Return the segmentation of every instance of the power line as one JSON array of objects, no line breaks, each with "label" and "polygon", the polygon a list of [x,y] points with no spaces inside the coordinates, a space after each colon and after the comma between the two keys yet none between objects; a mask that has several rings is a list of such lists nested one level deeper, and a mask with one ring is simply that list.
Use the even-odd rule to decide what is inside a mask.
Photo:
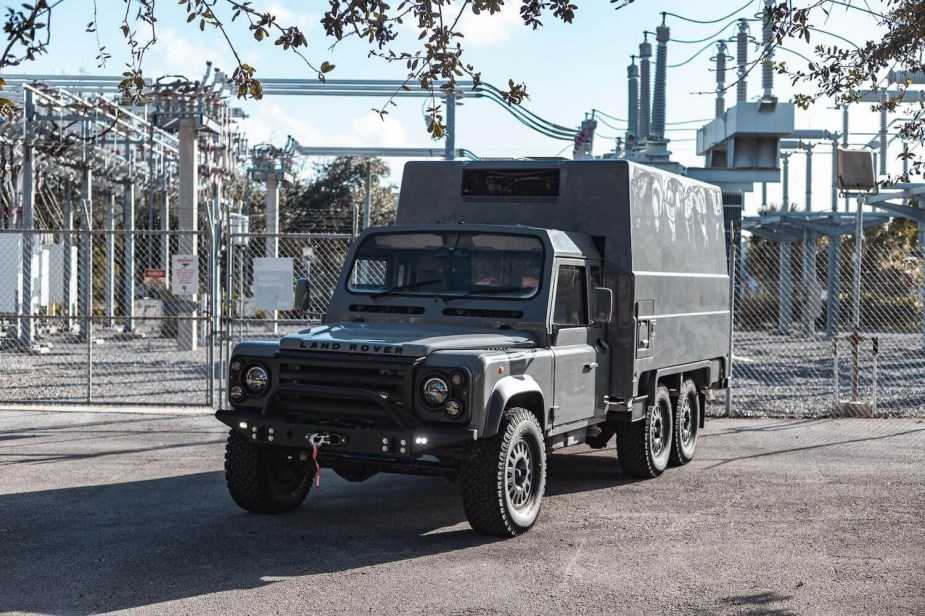
[{"label": "power line", "polygon": [[612,129],[617,130],[623,130],[626,128],[624,127],[619,127],[609,123],[601,117],[602,118],[597,118],[600,122]]},{"label": "power line", "polygon": [[715,44],[711,41],[687,59],[677,64],[669,65],[668,68],[678,68],[690,63],[699,56],[705,51],[710,48]]},{"label": "power line", "polygon": [[702,39],[692,40],[671,39],[671,43],[690,44],[697,44],[712,40],[720,36],[728,29],[733,26],[735,26],[738,20],[734,20],[729,22],[718,31],[715,33]]},{"label": "power line", "polygon": [[608,118],[615,121],[622,122],[628,121],[624,118],[620,118],[606,113],[600,110],[592,108],[592,115],[597,114]]},{"label": "power line", "polygon": [[[627,123],[627,119],[614,116],[596,108],[592,108],[592,115],[605,117],[617,122]],[[666,125],[679,125],[710,122],[714,118],[704,118],[702,119],[694,119],[666,122]],[[611,128],[615,128],[612,125]]]},{"label": "power line", "polygon": [[753,0],[750,0],[739,8],[727,15],[717,19],[711,20],[699,20],[686,17],[675,13],[667,12],[662,13],[663,16],[668,15],[672,16],[687,22],[699,24],[710,24],[722,22],[734,16],[744,10],[750,5],[753,4]]}]

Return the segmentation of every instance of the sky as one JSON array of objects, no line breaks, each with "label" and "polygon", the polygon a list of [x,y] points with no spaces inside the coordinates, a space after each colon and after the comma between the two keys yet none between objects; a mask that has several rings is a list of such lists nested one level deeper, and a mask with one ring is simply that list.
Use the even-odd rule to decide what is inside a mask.
[{"label": "sky", "polygon": [[[673,41],[668,52],[669,71],[666,115],[674,158],[687,166],[703,165],[694,144],[696,120],[713,118],[714,103],[713,41],[733,36],[735,18],[750,18],[751,35],[761,39],[760,0],[699,0],[695,2],[640,0],[618,10],[603,0],[572,0],[578,7],[573,24],[563,24],[549,16],[537,31],[523,26],[517,12],[518,2],[508,1],[501,15],[466,15],[461,24],[466,59],[481,71],[483,81],[502,87],[511,79],[526,84],[529,97],[523,106],[545,119],[561,125],[576,126],[594,109],[619,119],[627,116],[626,69],[646,30],[654,31],[666,11]],[[268,96],[260,101],[235,101],[247,112],[246,128],[251,144],[266,142],[283,145],[288,134],[309,146],[374,146],[443,148],[427,134],[422,99],[400,99],[384,121],[371,109],[385,104],[385,97],[357,98],[294,96]],[[98,0],[98,35],[111,56],[103,68],[97,63],[97,34],[85,32],[87,23],[94,20],[92,3],[85,0],[67,0],[55,9],[49,53],[22,67],[21,72],[49,74],[120,74],[129,58],[119,30],[125,4],[116,0]],[[465,99],[457,111],[456,145],[482,157],[571,156],[571,142],[552,140],[518,123],[503,107],[485,99]],[[369,48],[363,40],[347,39],[332,48],[318,23],[328,2],[317,0],[254,0],[254,5],[275,14],[280,23],[298,25],[309,38],[308,58],[317,66],[324,60],[337,66],[328,77],[343,79],[403,79],[407,73],[403,63],[391,64],[367,56]],[[157,43],[147,54],[144,69],[149,78],[169,73],[201,78],[209,59],[229,74],[235,65],[227,45],[218,32],[209,28],[203,34],[194,24],[186,24],[184,7],[174,2],[158,1]],[[243,24],[233,23],[229,28],[243,61],[256,68],[256,77],[314,78],[315,74],[297,57],[272,45],[272,41],[255,42]],[[859,11],[840,9],[819,18],[818,26],[862,45],[858,32],[876,37],[875,21]],[[814,210],[830,208],[831,148],[826,144],[816,148],[812,203]],[[822,102],[807,111],[797,111],[796,127],[841,131],[841,114]],[[597,156],[613,150],[615,138],[624,134],[625,122],[603,117],[598,126],[594,151]],[[865,104],[851,109],[851,132],[874,133],[879,117]],[[792,156],[790,197],[801,209],[804,205],[804,156]],[[797,91],[808,91],[777,76],[774,93],[785,102]],[[403,26],[397,47],[412,49],[417,42],[412,28]],[[746,199],[746,213],[755,213],[761,204],[760,185]],[[758,70],[749,77],[749,101],[761,95]],[[781,203],[781,184],[768,185],[768,203]],[[791,65],[805,66],[806,60],[782,50],[779,56]],[[399,183],[403,160],[391,159],[392,181]],[[788,41],[794,51],[810,56],[812,46]],[[863,145],[873,136],[859,133],[852,141]],[[840,42],[820,32],[814,42]],[[734,88],[726,94],[727,105],[735,99]],[[898,162],[892,161],[891,172],[899,172]],[[896,141],[890,158],[900,151]],[[227,22],[231,15],[217,15]]]}]

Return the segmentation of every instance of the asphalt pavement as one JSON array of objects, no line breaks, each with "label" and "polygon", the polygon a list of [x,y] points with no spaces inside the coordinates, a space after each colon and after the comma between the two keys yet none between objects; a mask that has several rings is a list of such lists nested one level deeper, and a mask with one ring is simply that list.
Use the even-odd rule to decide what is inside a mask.
[{"label": "asphalt pavement", "polygon": [[281,516],[257,516],[240,511],[228,497],[221,468],[226,430],[210,416],[46,412],[33,410],[0,412],[0,613],[86,614],[115,611],[137,614],[420,614],[473,615],[518,614],[925,614],[925,419],[855,419],[823,420],[715,419],[707,422],[694,463],[648,481],[632,480],[621,473],[612,447],[600,452],[578,448],[550,456],[547,496],[537,526],[527,535],[506,541],[477,535],[466,524],[456,487],[447,480],[381,475],[361,484],[347,483],[328,471],[300,510]]}]

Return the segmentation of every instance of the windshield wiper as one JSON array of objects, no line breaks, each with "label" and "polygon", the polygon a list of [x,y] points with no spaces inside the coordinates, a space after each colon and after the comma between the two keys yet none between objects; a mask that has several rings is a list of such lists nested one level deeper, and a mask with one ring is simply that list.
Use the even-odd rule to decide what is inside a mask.
[{"label": "windshield wiper", "polygon": [[396,294],[403,291],[410,290],[415,290],[422,287],[442,282],[441,278],[432,280],[420,281],[398,286],[388,290],[371,294],[371,298],[375,299],[386,296]]},{"label": "windshield wiper", "polygon": [[509,287],[491,287],[484,289],[476,290],[472,290],[466,293],[460,295],[442,296],[445,301],[456,300],[485,295],[492,295],[504,293],[508,293],[518,291],[535,291],[535,288],[516,286],[518,287],[511,286]]}]

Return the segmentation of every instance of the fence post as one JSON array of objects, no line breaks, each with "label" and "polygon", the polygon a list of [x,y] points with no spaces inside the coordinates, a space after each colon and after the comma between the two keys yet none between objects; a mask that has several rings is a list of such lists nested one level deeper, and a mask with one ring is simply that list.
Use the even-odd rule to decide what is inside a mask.
[{"label": "fence post", "polygon": [[804,298],[801,316],[801,325],[802,335],[811,336],[815,333],[815,321],[814,309],[818,304],[819,297],[812,295],[818,291],[815,279],[815,265],[816,251],[815,234],[804,230],[802,265],[802,281],[804,292]]},{"label": "fence post", "polygon": [[[123,332],[128,333],[134,332],[135,327],[134,322],[135,310],[134,306],[135,292],[135,272],[136,268],[135,237],[136,226],[135,219],[135,184],[131,180],[124,183],[123,204],[123,228],[126,233],[123,244],[123,312],[125,319]],[[130,144],[126,144],[125,155],[128,161],[130,172],[134,165],[133,153]]]},{"label": "fence post", "polygon": [[25,105],[23,123],[23,148],[21,205],[22,209],[21,228],[23,232],[21,236],[21,292],[19,313],[22,317],[19,329],[21,346],[26,349],[31,349],[34,344],[34,327],[32,307],[33,289],[33,278],[36,274],[33,270],[35,217],[34,208],[35,199],[34,190],[34,152],[31,143],[31,124],[34,114],[32,90],[25,88]]},{"label": "fence post", "polygon": [[62,239],[64,257],[62,266],[63,292],[63,300],[66,317],[65,322],[66,329],[70,334],[72,330],[72,323],[74,299],[71,292],[71,283],[73,276],[72,248],[74,241],[73,232],[74,224],[72,195],[70,181],[65,182],[64,218],[63,223],[64,231]]},{"label": "fence post", "polygon": [[840,299],[839,270],[840,236],[834,233],[829,236],[828,254],[827,281],[826,324],[826,334],[829,336],[835,336],[838,332],[839,308]]},{"label": "fence post", "polygon": [[874,416],[877,412],[877,400],[878,378],[878,366],[879,344],[879,337],[875,336],[872,339],[872,410],[871,415]]},{"label": "fence post", "polygon": [[921,337],[920,348],[925,350],[925,223],[917,222],[918,234],[918,243],[919,251],[920,271],[922,275],[922,282],[919,288],[920,300],[923,306],[923,312],[921,316],[920,325]]},{"label": "fence post", "polygon": [[857,330],[854,330],[850,336],[849,339],[851,347],[852,363],[852,401],[859,401],[859,374],[860,336]]},{"label": "fence post", "polygon": [[115,263],[116,259],[115,252],[115,205],[116,195],[111,190],[107,201],[104,222],[107,233],[104,240],[105,250],[105,257],[104,286],[103,290],[104,296],[104,308],[106,315],[105,324],[110,327],[114,325],[115,305]]},{"label": "fence post", "polygon": [[792,276],[791,253],[791,243],[784,241],[779,242],[780,254],[779,260],[780,278],[779,287],[780,295],[778,313],[778,328],[781,334],[789,334],[791,329],[792,313]]},{"label": "fence post", "polygon": [[837,335],[832,337],[833,347],[833,356],[834,360],[833,365],[834,402],[833,414],[837,416],[839,412],[840,396],[840,380],[839,367],[838,344],[838,338]]},{"label": "fence post", "polygon": [[858,401],[858,388],[859,384],[858,347],[860,338],[861,312],[861,288],[863,236],[863,197],[858,196],[857,203],[855,239],[852,309],[852,320],[853,330],[851,338],[852,350],[852,397],[853,401]]},{"label": "fence post", "polygon": [[732,390],[733,370],[733,351],[734,347],[733,343],[735,302],[736,274],[736,255],[737,245],[734,240],[735,236],[734,221],[730,221],[730,239],[728,255],[728,268],[730,284],[729,289],[730,297],[729,330],[728,363],[725,412],[725,417],[731,417],[732,409],[732,398],[733,394]]}]

